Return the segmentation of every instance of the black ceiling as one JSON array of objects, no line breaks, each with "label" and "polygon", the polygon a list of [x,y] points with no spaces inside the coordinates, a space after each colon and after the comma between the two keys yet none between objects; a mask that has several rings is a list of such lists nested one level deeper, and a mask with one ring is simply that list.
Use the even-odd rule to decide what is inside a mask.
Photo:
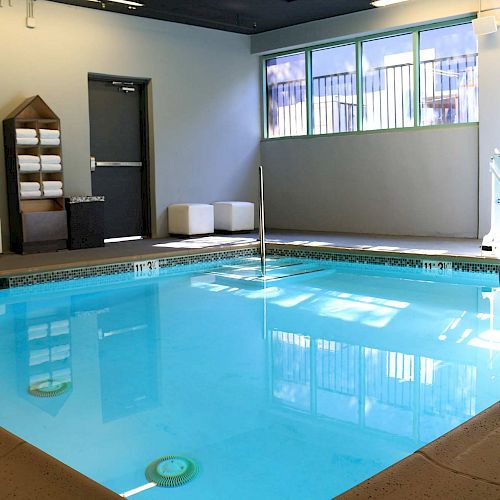
[{"label": "black ceiling", "polygon": [[135,0],[145,5],[132,10],[123,5],[106,0],[99,2],[87,0],[54,0],[62,3],[115,12],[205,27],[246,34],[258,33],[315,20],[331,17],[364,10],[371,8],[371,0],[191,0]]}]

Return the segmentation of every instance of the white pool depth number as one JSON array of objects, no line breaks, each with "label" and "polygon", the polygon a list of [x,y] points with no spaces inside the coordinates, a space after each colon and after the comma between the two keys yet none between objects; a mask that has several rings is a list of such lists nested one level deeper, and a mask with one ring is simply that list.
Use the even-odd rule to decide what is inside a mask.
[{"label": "white pool depth number", "polygon": [[425,260],[422,263],[422,269],[424,273],[429,274],[440,275],[444,275],[448,276],[452,274],[453,270],[451,262],[447,261]]},{"label": "white pool depth number", "polygon": [[143,279],[147,278],[158,277],[160,271],[159,260],[149,260],[145,261],[134,262],[134,277],[137,279]]}]

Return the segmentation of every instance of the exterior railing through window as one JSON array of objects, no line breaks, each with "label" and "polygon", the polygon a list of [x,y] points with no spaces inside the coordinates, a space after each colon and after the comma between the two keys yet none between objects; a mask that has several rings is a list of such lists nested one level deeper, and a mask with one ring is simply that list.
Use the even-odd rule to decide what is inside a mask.
[{"label": "exterior railing through window", "polygon": [[478,121],[478,87],[477,54],[472,54],[425,61],[420,64],[420,93],[421,125],[431,125],[465,123]]},{"label": "exterior railing through window", "polygon": [[306,84],[305,79],[300,79],[284,82],[280,82],[268,85],[268,117],[269,137],[275,137],[299,135],[305,135],[307,132],[307,115],[306,92]]},{"label": "exterior railing through window", "polygon": [[[471,54],[424,61],[420,62],[420,126],[478,122],[478,85],[477,54]],[[414,78],[412,62],[373,68],[363,71],[363,130],[372,130],[411,127],[415,126]],[[324,134],[344,132],[353,132],[357,131],[358,95],[356,71],[317,76],[311,79],[313,134]],[[283,82],[274,83],[267,85],[268,137],[307,135],[307,103],[305,78]]]},{"label": "exterior railing through window", "polygon": [[413,64],[409,63],[372,68],[364,72],[363,81],[364,96],[363,101],[363,121],[365,130],[369,130],[410,127],[414,125],[413,112]]},{"label": "exterior railing through window", "polygon": [[320,76],[313,78],[313,126],[314,134],[334,133],[345,132],[352,132],[357,130],[357,99],[356,72],[344,72],[340,73]]}]

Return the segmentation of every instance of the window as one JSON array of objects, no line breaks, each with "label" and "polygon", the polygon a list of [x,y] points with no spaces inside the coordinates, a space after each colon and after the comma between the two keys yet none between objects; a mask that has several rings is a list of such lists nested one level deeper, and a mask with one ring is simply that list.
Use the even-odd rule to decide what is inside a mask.
[{"label": "window", "polygon": [[414,127],[413,90],[413,38],[412,33],[365,42],[362,44],[363,64],[363,118],[364,130],[384,129],[410,127]]},{"label": "window", "polygon": [[267,113],[268,119],[268,137],[276,137],[302,135],[307,134],[306,80],[305,75],[305,53],[294,54],[266,60]]},{"label": "window", "polygon": [[356,46],[352,44],[343,46],[312,51],[313,134],[318,134],[357,131],[357,93],[356,70]]},{"label": "window", "polygon": [[470,23],[456,26],[429,30],[420,32],[420,125],[431,125],[464,123],[478,121],[478,82],[477,59],[477,41]]},{"label": "window", "polygon": [[478,66],[477,41],[469,19],[446,25],[443,23],[339,43],[335,45],[308,48],[289,54],[275,55],[265,59],[266,137],[272,138],[313,134],[327,134],[427,126],[451,125],[477,122],[479,118],[478,105]]}]

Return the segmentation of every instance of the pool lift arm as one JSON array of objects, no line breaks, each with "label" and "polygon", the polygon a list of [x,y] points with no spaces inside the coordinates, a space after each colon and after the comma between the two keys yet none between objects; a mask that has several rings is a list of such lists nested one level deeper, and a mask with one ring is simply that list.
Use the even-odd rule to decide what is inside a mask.
[{"label": "pool lift arm", "polygon": [[497,149],[490,160],[490,171],[492,176],[491,183],[492,187],[491,198],[491,229],[483,238],[481,249],[484,254],[492,254],[500,257],[500,153]]}]

